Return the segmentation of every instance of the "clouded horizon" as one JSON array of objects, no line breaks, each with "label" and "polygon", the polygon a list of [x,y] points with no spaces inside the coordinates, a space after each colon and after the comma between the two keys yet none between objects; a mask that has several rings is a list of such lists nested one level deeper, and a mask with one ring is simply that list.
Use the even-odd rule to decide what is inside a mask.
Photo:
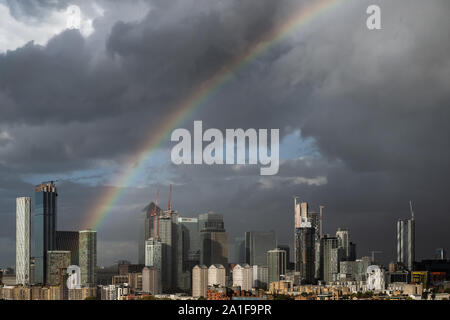
[{"label": "clouded horizon", "polygon": [[[0,267],[13,266],[15,262],[15,197],[33,195],[33,186],[43,181],[58,179],[58,230],[77,230],[85,228],[94,207],[109,188],[126,187],[125,192],[98,229],[98,263],[105,266],[122,259],[137,261],[138,227],[143,208],[154,199],[157,189],[161,190],[161,203],[166,204],[170,184],[174,185],[173,207],[188,218],[209,211],[222,212],[230,240],[250,230],[276,230],[279,244],[293,245],[293,196],[297,195],[315,209],[324,204],[324,232],[333,234],[339,226],[349,228],[351,240],[356,243],[358,257],[369,255],[369,250],[382,250],[381,260],[385,263],[395,260],[397,219],[409,217],[409,200],[413,200],[416,217],[416,258],[433,258],[434,248],[443,247],[450,251],[448,182],[450,178],[450,125],[450,2],[445,0],[420,1],[348,0],[318,16],[309,23],[295,30],[233,75],[232,79],[182,123],[181,127],[192,129],[194,120],[202,120],[205,128],[280,128],[280,173],[272,177],[259,176],[259,166],[174,166],[170,160],[170,135],[147,162],[145,173],[129,185],[116,185],[116,178],[145,143],[149,135],[160,135],[156,128],[175,111],[175,105],[227,64],[313,0],[172,0],[97,0],[37,1],[0,0]],[[366,28],[366,7],[376,3],[382,8],[382,30],[371,31]],[[66,30],[68,5],[79,5],[82,17],[79,30]]]}]

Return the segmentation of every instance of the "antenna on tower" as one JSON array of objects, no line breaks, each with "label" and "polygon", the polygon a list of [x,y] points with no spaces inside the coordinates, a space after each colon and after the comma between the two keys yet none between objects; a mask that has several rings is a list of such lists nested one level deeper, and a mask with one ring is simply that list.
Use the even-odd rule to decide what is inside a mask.
[{"label": "antenna on tower", "polygon": [[172,192],[172,184],[170,184],[170,191],[169,195],[168,206],[169,213],[170,215],[171,208]]},{"label": "antenna on tower", "polygon": [[415,216],[414,218],[414,213],[411,199],[409,202],[410,207],[411,219],[414,220]]},{"label": "antenna on tower", "polygon": [[319,205],[320,213],[320,238],[324,237],[323,236],[323,208],[325,208],[325,206],[321,205],[320,207]]}]

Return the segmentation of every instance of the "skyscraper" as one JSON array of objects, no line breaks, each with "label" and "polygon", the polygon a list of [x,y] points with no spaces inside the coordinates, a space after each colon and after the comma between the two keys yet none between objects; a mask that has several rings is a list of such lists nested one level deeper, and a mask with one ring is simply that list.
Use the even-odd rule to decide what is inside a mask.
[{"label": "skyscraper", "polygon": [[300,273],[300,280],[302,284],[311,284],[314,282],[315,272],[315,247],[314,230],[309,222],[302,222],[302,226],[300,228],[296,228],[295,239],[296,246],[295,258],[296,256],[295,265],[295,271]]},{"label": "skyscraper", "polygon": [[199,215],[200,244],[200,263],[205,265],[220,264],[224,265],[226,268],[228,265],[228,236],[224,228],[223,215],[216,213],[208,213]]},{"label": "skyscraper", "polygon": [[144,267],[142,271],[142,289],[144,293],[149,293],[153,295],[160,294],[160,282],[159,280],[160,278],[158,274],[159,273],[157,269],[152,267]]},{"label": "skyscraper", "polygon": [[163,266],[162,257],[162,244],[160,240],[152,238],[149,238],[145,243],[145,266],[153,268],[157,271],[158,280],[157,278],[158,283],[157,284],[158,292],[162,291],[162,264]]},{"label": "skyscraper", "polygon": [[245,262],[246,261],[245,254],[245,237],[236,237],[234,241],[234,257],[232,263],[235,263],[240,264]]},{"label": "skyscraper", "polygon": [[46,284],[47,268],[47,252],[55,249],[55,242],[57,206],[57,192],[55,184],[52,182],[45,182],[35,187],[35,203],[32,220],[32,256],[34,259],[34,284]]},{"label": "skyscraper", "polygon": [[81,272],[81,284],[85,286],[92,286],[96,285],[97,254],[97,235],[96,231],[89,230],[79,231],[79,260]]},{"label": "skyscraper", "polygon": [[246,264],[238,264],[234,266],[233,271],[233,286],[236,287],[240,287],[242,291],[251,291],[253,287],[253,269],[250,265]]},{"label": "skyscraper", "polygon": [[267,259],[268,259],[267,266],[268,264],[268,286],[272,282],[280,281],[282,275],[286,275],[286,252],[278,248],[273,250],[268,251]]},{"label": "skyscraper", "polygon": [[339,272],[340,262],[344,255],[344,250],[338,246],[338,239],[335,237],[330,237],[329,235],[325,235],[321,240],[321,244],[320,267],[322,274],[321,279],[327,283],[332,281],[336,281]]},{"label": "skyscraper", "polygon": [[26,285],[30,284],[30,231],[31,209],[31,198],[27,197],[16,198],[16,284]]},{"label": "skyscraper", "polygon": [[414,213],[412,209],[412,204],[410,201],[411,218],[403,220],[401,219],[397,221],[397,262],[406,266],[408,270],[412,271],[414,263],[415,257],[415,222]]},{"label": "skyscraper", "polygon": [[208,278],[208,267],[204,265],[198,266],[200,265],[196,265],[193,269],[192,274],[192,296],[195,298],[203,297],[207,298]]},{"label": "skyscraper", "polygon": [[250,265],[254,265],[267,266],[267,251],[268,251],[276,247],[277,243],[276,239],[276,235],[274,231],[250,231],[245,233],[245,247],[246,263]]},{"label": "skyscraper", "polygon": [[338,247],[341,247],[343,250],[346,258],[350,256],[350,248],[349,233],[348,229],[346,229],[338,228],[338,229],[336,232],[336,236],[338,240]]}]

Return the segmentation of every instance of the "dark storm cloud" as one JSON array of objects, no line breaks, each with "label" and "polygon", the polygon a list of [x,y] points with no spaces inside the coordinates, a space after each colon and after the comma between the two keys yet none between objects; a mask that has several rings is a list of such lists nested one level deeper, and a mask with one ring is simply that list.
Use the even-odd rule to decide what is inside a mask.
[{"label": "dark storm cloud", "polygon": [[[166,166],[176,190],[175,204],[182,214],[193,215],[210,210],[223,212],[232,237],[250,229],[276,228],[280,242],[291,243],[292,196],[297,194],[314,205],[326,204],[326,231],[332,233],[337,226],[349,227],[353,238],[360,246],[359,255],[367,254],[369,249],[385,251],[386,259],[394,257],[395,219],[408,216],[407,200],[413,199],[417,207],[418,257],[429,257],[434,247],[450,245],[446,228],[449,224],[447,186],[450,177],[448,148],[450,101],[450,5],[448,1],[349,1],[290,35],[269,51],[235,74],[231,81],[197,111],[195,118],[204,121],[204,127],[231,128],[281,128],[283,134],[299,128],[304,137],[312,137],[323,158],[285,160],[277,177],[260,177],[256,168]],[[118,1],[97,1],[109,11],[94,21],[97,30],[87,39],[75,31],[67,31],[55,37],[44,48],[31,44],[0,56],[0,163],[11,181],[20,180],[20,173],[36,172],[43,173],[66,172],[96,167],[100,161],[120,162],[142,144],[149,131],[173,112],[174,103],[187,96],[192,90],[288,16],[295,7],[309,1],[146,1],[151,11],[142,19],[132,19],[133,11],[121,10],[136,3],[128,1],[117,11]],[[157,188],[167,189],[167,185],[153,185],[148,188],[131,188],[105,224],[101,238],[112,247],[119,238],[124,242],[124,256],[134,239],[140,212],[153,198]],[[105,188],[66,183],[64,189],[68,225],[80,225],[89,207]],[[18,2],[9,6],[19,20],[29,15],[40,19],[51,9],[64,10],[65,2],[54,3],[34,1],[31,6]],[[381,4],[383,30],[369,32],[365,26],[365,8],[374,2]],[[10,229],[13,223],[14,195],[31,186],[20,183],[3,193],[1,201],[7,209]],[[121,22],[119,11],[129,12]],[[326,183],[311,183],[324,176]],[[8,182],[2,180],[1,188],[7,189]],[[77,207],[78,199],[85,199],[85,203]]]}]

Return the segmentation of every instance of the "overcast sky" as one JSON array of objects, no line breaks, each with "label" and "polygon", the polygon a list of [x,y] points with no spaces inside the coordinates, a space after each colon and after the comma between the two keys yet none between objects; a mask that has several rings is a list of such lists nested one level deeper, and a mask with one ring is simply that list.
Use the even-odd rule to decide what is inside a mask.
[{"label": "overcast sky", "polygon": [[[333,234],[338,227],[349,227],[352,241],[357,243],[357,256],[369,255],[369,250],[381,250],[384,263],[396,258],[396,219],[409,217],[409,200],[413,200],[416,214],[416,257],[431,258],[438,247],[450,248],[449,224],[450,136],[450,2],[446,0],[345,0],[285,37],[270,49],[234,74],[231,80],[180,125],[191,130],[194,120],[202,120],[205,128],[279,128],[281,136],[281,163],[279,175],[261,178],[258,166],[174,166],[170,160],[170,135],[166,138],[147,163],[145,172],[129,185],[114,185],[115,178],[151,134],[158,135],[155,128],[173,114],[175,102],[188,96],[200,84],[295,13],[316,0],[147,0],[33,0],[0,0],[0,266],[13,266],[15,262],[15,197],[33,195],[33,186],[43,181],[59,179],[58,228],[62,230],[78,230],[85,227],[95,205],[109,188],[122,187],[127,189],[98,229],[98,265],[108,265],[120,259],[137,260],[138,227],[143,208],[154,199],[157,189],[161,189],[160,202],[166,205],[170,183],[174,184],[173,207],[188,218],[210,210],[222,213],[231,239],[251,230],[276,230],[279,244],[293,244],[293,196],[298,195],[315,209],[324,204],[324,232]],[[382,8],[382,30],[371,31],[366,28],[366,7],[376,3]],[[69,5],[77,5],[81,11],[80,29],[66,30]]]}]

